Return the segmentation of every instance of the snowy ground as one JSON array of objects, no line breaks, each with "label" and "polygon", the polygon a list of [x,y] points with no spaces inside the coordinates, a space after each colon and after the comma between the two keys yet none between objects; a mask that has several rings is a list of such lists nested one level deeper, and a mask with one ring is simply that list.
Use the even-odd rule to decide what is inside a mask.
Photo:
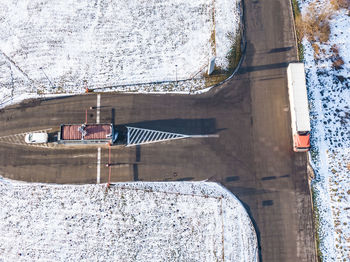
[{"label": "snowy ground", "polygon": [[[323,257],[323,261],[350,261],[350,50],[350,21],[349,10],[340,9],[331,16],[330,25],[331,32],[329,40],[325,43],[315,42],[320,48],[320,54],[316,54],[310,42],[304,39],[303,44],[305,48],[305,60],[311,110],[312,130],[312,150],[310,156],[316,173],[316,177],[312,184],[315,194],[315,198],[320,217],[320,226],[319,231],[321,243],[320,247]],[[301,9],[304,14],[311,2],[316,2],[316,9],[326,8],[330,11],[329,1],[324,0],[316,1],[299,1]],[[338,62],[340,57],[344,64]]]},{"label": "snowy ground", "polygon": [[153,261],[209,261],[257,261],[257,239],[252,223],[241,203],[230,193],[216,183],[199,182],[195,183],[186,182],[166,183],[117,183],[107,191],[105,185],[57,185],[22,183],[0,178],[0,261]]},{"label": "snowy ground", "polygon": [[190,80],[168,90],[167,85],[161,84],[147,88],[132,84],[161,82],[197,78],[202,78],[200,72],[206,70],[209,58],[216,57],[216,65],[224,69],[229,65],[226,57],[235,41],[235,36],[239,26],[239,0],[149,0],[127,0],[115,1],[97,0],[93,1],[87,0],[46,1],[38,0],[5,0],[0,2],[0,93],[2,97],[0,103],[24,93],[32,92],[36,93],[83,92],[86,86],[90,88],[97,88],[124,85],[119,91],[135,91],[152,92],[177,91],[188,92],[194,89],[204,89],[204,81]]}]

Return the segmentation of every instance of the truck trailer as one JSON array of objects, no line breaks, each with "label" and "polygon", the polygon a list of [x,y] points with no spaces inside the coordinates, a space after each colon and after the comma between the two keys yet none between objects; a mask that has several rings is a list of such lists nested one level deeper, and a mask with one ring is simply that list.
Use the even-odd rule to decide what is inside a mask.
[{"label": "truck trailer", "polygon": [[305,76],[304,63],[290,63],[287,69],[288,87],[290,107],[291,117],[291,122],[293,142],[293,150],[296,152],[305,152],[309,150],[310,146],[310,121],[309,114],[307,93]]},{"label": "truck trailer", "polygon": [[73,144],[77,145],[82,144],[113,144],[117,138],[118,134],[114,129],[113,124],[62,124],[58,133],[58,137],[57,142],[59,144]]}]

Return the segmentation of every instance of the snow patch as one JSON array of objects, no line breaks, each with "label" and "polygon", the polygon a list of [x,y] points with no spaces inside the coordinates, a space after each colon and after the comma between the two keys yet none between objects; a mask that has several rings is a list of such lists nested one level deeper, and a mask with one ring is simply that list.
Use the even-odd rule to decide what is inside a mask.
[{"label": "snow patch", "polygon": [[[206,70],[209,59],[216,56],[217,65],[225,69],[228,65],[227,56],[234,42],[239,25],[239,0],[166,0],[162,1],[152,0],[148,1],[138,0],[107,1],[103,0],[93,1],[85,0],[47,1],[5,0],[0,3],[0,75],[0,103],[26,93],[82,93],[87,88],[112,88],[117,91],[138,92],[189,92],[205,88],[205,84],[199,73]],[[164,85],[159,82],[169,82],[177,80],[190,80],[185,82],[179,82],[176,86],[169,88],[169,83]],[[147,88],[138,85],[148,83]]]},{"label": "snow patch", "polygon": [[[320,215],[319,219],[320,225],[319,229],[320,247],[324,261],[348,261],[350,257],[350,138],[350,32],[350,17],[347,10],[340,9],[331,16],[330,23],[331,31],[329,41],[325,43],[318,43],[321,53],[316,60],[311,43],[304,39],[303,43],[304,49],[304,56],[310,104],[311,108],[310,113],[312,128],[312,148],[310,155],[316,176],[312,184],[315,195],[315,202]],[[329,2],[325,0],[315,1],[300,1],[301,12],[305,12],[309,5],[315,2],[316,8],[329,7]],[[344,61],[344,65],[338,66],[334,62],[340,58]]]},{"label": "snow patch", "polygon": [[105,259],[118,261],[257,261],[257,239],[253,226],[247,213],[242,205],[231,193],[215,183],[200,182],[152,183],[115,183],[106,191],[105,185],[54,185],[18,182],[0,178],[0,260],[11,261],[25,260],[74,261],[81,260],[96,261]]}]

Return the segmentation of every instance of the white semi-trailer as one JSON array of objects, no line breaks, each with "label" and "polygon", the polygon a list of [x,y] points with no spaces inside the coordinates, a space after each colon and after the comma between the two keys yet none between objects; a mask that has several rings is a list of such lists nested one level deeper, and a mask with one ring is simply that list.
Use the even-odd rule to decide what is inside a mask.
[{"label": "white semi-trailer", "polygon": [[287,70],[288,84],[290,106],[291,118],[291,123],[293,135],[293,150],[296,152],[304,152],[309,150],[310,146],[310,124],[307,93],[305,76],[304,65],[303,63],[290,63]]}]

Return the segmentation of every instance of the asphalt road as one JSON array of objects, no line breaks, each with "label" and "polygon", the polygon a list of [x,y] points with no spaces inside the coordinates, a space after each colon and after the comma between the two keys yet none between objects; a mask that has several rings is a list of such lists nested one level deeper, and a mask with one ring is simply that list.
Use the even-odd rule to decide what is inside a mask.
[{"label": "asphalt road", "polygon": [[[101,122],[114,123],[118,125],[126,124],[141,127],[187,134],[217,134],[217,137],[186,139],[127,148],[120,146],[111,147],[112,181],[188,181],[207,180],[221,183],[237,196],[244,203],[255,225],[259,240],[261,261],[267,262],[274,261],[316,261],[310,195],[308,183],[305,153],[293,153],[292,146],[286,75],[286,64],[297,60],[290,5],[289,0],[246,0],[245,5],[245,19],[247,46],[245,59],[239,72],[233,79],[205,94],[193,96],[185,95],[143,95],[101,94]],[[96,183],[97,153],[96,147],[43,148],[0,143],[0,174],[13,179],[57,183]],[[63,123],[81,123],[85,121],[85,109],[96,105],[96,94],[41,101],[31,101],[6,108],[0,112],[0,137],[47,128],[56,128]],[[101,183],[106,182],[108,178],[108,170],[105,166],[108,160],[108,148],[103,146],[101,160]],[[96,110],[89,110],[88,122],[96,122]]]}]

